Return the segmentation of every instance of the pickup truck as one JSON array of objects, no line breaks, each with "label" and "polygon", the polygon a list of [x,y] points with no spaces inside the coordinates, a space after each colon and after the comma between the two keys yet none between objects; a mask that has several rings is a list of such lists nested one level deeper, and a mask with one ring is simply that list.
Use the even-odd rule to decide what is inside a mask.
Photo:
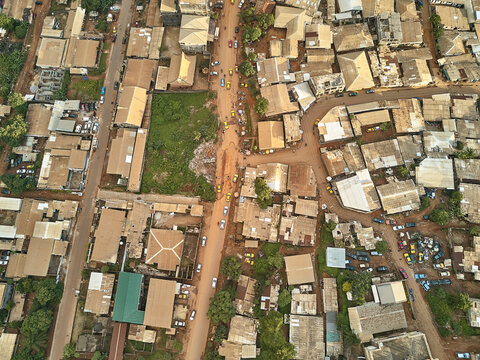
[{"label": "pickup truck", "polygon": [[405,226],[408,228],[412,227],[416,227],[416,223],[414,222],[407,222]]},{"label": "pickup truck", "polygon": [[428,277],[426,274],[414,274],[415,279],[424,279]]},{"label": "pickup truck", "polygon": [[439,279],[438,281],[439,285],[451,285],[451,280],[449,279]]},{"label": "pickup truck", "polygon": [[438,260],[444,256],[444,255],[443,251],[439,251],[438,253],[433,256],[433,259],[434,261]]},{"label": "pickup truck", "polygon": [[381,218],[374,217],[372,220],[377,223],[382,224],[386,223],[385,222],[385,220]]},{"label": "pickup truck", "polygon": [[364,251],[356,251],[356,255],[359,256],[367,256],[369,255],[368,252]]}]

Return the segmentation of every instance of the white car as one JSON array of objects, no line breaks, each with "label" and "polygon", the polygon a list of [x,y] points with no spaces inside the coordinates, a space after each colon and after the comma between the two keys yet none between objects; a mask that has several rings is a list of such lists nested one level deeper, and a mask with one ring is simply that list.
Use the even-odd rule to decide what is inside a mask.
[{"label": "white car", "polygon": [[100,104],[103,104],[105,100],[105,97],[102,95],[100,98]]},{"label": "white car", "polygon": [[234,42],[234,48],[237,49],[238,47],[238,42],[236,39]]},{"label": "white car", "polygon": [[225,229],[226,222],[223,218],[220,223],[220,229],[223,229],[221,230]]},{"label": "white car", "polygon": [[217,71],[214,71],[210,72],[210,75],[213,76],[217,76],[218,74],[218,72]]},{"label": "white car", "polygon": [[215,66],[220,64],[220,60],[219,62],[218,60],[213,62],[212,61],[211,66]]},{"label": "white car", "polygon": [[201,270],[202,266],[203,265],[199,263],[198,265],[197,263],[197,267],[196,271],[198,274]]},{"label": "white car", "polygon": [[217,279],[215,276],[212,280],[212,288],[216,288],[217,280]]},{"label": "white car", "polygon": [[175,321],[175,326],[178,327],[185,327],[185,322],[183,321]]},{"label": "white car", "polygon": [[401,230],[405,228],[403,225],[396,225],[398,226],[393,226],[393,230],[396,231]]},{"label": "white car", "polygon": [[202,247],[206,246],[207,237],[205,236],[202,237],[202,241],[201,245]]},{"label": "white car", "polygon": [[191,321],[194,320],[196,314],[196,310],[193,310],[191,313],[191,314],[189,318]]},{"label": "white car", "polygon": [[228,212],[228,206],[225,206],[223,211],[223,215],[226,216],[227,216]]}]

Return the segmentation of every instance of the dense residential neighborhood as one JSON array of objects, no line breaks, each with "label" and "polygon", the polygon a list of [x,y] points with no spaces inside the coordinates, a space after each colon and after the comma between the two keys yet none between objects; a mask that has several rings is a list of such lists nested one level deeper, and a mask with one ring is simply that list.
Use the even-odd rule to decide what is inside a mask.
[{"label": "dense residential neighborhood", "polygon": [[480,359],[480,60],[480,0],[214,0],[0,0],[0,350],[0,360],[76,359],[115,360],[364,359],[373,360]]}]

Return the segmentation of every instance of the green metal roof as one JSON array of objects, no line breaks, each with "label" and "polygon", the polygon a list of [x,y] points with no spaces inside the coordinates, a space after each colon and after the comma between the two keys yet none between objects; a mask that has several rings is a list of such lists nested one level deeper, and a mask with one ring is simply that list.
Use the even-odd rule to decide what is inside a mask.
[{"label": "green metal roof", "polygon": [[143,274],[120,272],[118,280],[117,288],[114,306],[113,315],[112,317],[114,321],[137,324],[143,324],[144,320],[144,311],[138,310],[141,290],[143,278]]}]

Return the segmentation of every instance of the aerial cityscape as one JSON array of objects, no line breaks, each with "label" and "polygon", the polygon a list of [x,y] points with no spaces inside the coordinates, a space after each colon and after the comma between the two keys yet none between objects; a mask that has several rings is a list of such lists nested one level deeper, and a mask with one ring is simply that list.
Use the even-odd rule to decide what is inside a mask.
[{"label": "aerial cityscape", "polygon": [[0,360],[176,360],[294,360],[417,360],[480,359],[480,0],[0,0]]}]

